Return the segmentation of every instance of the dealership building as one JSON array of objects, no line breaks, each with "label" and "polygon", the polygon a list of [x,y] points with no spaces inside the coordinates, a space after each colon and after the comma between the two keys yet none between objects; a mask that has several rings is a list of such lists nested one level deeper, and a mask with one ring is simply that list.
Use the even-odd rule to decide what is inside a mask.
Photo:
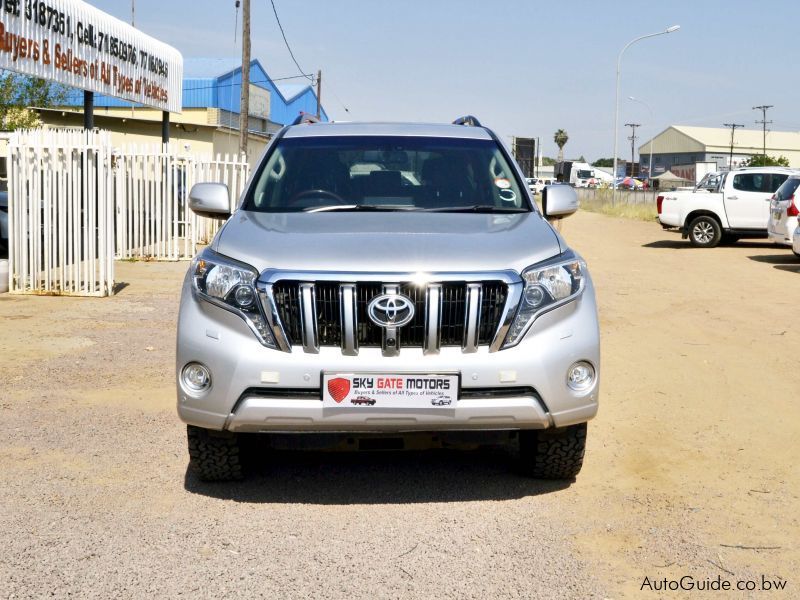
[{"label": "dealership building", "polygon": [[[184,66],[182,112],[170,115],[170,140],[183,151],[211,155],[237,153],[239,145],[239,110],[242,84],[241,61],[237,59],[185,59]],[[252,60],[250,67],[250,100],[248,157],[251,164],[255,163],[272,135],[285,125],[291,122],[302,112],[317,114],[316,92],[308,79],[302,78],[274,81],[259,60]],[[111,131],[114,146],[161,144],[162,111],[108,96],[95,94],[94,126]],[[51,109],[36,108],[45,127],[83,127],[83,91],[75,90],[69,95],[65,106]],[[320,119],[328,121],[327,112],[320,106]]]},{"label": "dealership building", "polygon": [[[699,163],[715,163],[720,170],[739,167],[750,156],[763,154],[764,138],[762,129],[736,129],[734,136],[733,153],[731,161],[731,129],[673,125],[638,147],[640,163],[643,167],[649,164],[651,152],[654,176],[662,174],[668,171],[677,172],[684,166]],[[800,132],[774,131],[766,131],[766,153],[770,156],[786,156],[791,166],[800,166]]]}]

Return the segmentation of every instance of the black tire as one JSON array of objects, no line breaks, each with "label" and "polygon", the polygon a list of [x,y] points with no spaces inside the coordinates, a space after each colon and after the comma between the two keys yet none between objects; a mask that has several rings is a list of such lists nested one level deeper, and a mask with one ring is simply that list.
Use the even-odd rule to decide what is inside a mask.
[{"label": "black tire", "polygon": [[202,481],[220,481],[241,480],[244,475],[239,437],[231,432],[210,430],[187,425],[188,448],[190,457],[190,467]]},{"label": "black tire", "polygon": [[800,253],[796,252],[797,251],[792,250],[793,254],[799,259],[800,259]]},{"label": "black tire", "polygon": [[722,236],[722,230],[720,224],[714,217],[707,215],[701,215],[692,220],[688,228],[688,236],[691,243],[694,247],[709,248],[715,247],[720,243]]},{"label": "black tire", "polygon": [[582,467],[585,450],[587,431],[587,423],[562,428],[539,430],[525,430],[520,432],[519,443],[520,448],[519,463],[519,468],[522,474],[539,479],[574,479],[578,474]]},{"label": "black tire", "polygon": [[737,243],[740,239],[740,237],[736,235],[725,233],[722,237],[722,243],[727,244],[733,244]]}]

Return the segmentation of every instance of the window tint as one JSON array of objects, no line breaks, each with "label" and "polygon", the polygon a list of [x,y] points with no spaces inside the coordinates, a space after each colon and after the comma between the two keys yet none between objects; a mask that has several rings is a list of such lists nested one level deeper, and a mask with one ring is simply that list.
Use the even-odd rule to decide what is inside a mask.
[{"label": "window tint", "polygon": [[770,193],[775,193],[788,178],[788,175],[784,174],[771,174],[770,179],[769,187],[766,191]]},{"label": "window tint", "polygon": [[521,190],[512,167],[494,141],[447,138],[372,136],[318,136],[281,139],[258,173],[245,201],[245,210],[272,212],[293,212],[338,205],[377,206],[391,210],[435,209],[467,207],[477,205],[508,209],[530,210],[526,195]]},{"label": "window tint", "polygon": [[800,184],[800,177],[788,178],[776,191],[776,200],[789,200],[794,194]]},{"label": "window tint", "polygon": [[766,174],[758,173],[747,173],[743,174],[738,174],[734,176],[733,187],[737,190],[751,192],[759,192],[764,191]]},{"label": "window tint", "polygon": [[770,173],[743,173],[734,176],[733,187],[737,190],[751,192],[756,192],[773,193],[789,178],[788,174]]}]

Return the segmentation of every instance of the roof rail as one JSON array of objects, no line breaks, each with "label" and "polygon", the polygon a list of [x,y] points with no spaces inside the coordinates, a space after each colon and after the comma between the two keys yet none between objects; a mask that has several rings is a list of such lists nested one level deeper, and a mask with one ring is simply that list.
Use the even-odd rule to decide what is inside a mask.
[{"label": "roof rail", "polygon": [[313,115],[309,113],[301,112],[297,118],[293,121],[292,125],[297,125],[305,123],[312,124],[316,123],[320,123],[320,119]]},{"label": "roof rail", "polygon": [[460,125],[476,127],[482,127],[481,123],[479,122],[477,118],[471,115],[465,115],[467,116],[460,117],[454,120],[452,124],[456,125]]}]

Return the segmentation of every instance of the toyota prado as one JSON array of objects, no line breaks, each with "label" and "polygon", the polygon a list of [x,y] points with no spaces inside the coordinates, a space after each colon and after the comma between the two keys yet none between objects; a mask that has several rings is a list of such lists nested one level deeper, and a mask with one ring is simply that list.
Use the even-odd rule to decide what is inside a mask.
[{"label": "toyota prado", "polygon": [[516,461],[523,473],[542,478],[573,478],[583,462],[587,423],[598,411],[599,330],[593,285],[584,261],[547,221],[569,215],[577,209],[575,191],[567,185],[545,188],[540,212],[517,165],[496,135],[469,116],[448,125],[317,123],[304,118],[275,135],[231,214],[227,187],[220,184],[197,184],[190,193],[190,208],[199,215],[228,219],[210,245],[195,258],[185,280],[179,314],[176,369],[179,416],[188,426],[190,465],[203,480],[239,479],[243,473],[242,434],[267,433],[267,439],[313,433],[349,440],[402,439],[415,432],[439,440],[469,436],[479,442],[500,439],[518,450]]}]

